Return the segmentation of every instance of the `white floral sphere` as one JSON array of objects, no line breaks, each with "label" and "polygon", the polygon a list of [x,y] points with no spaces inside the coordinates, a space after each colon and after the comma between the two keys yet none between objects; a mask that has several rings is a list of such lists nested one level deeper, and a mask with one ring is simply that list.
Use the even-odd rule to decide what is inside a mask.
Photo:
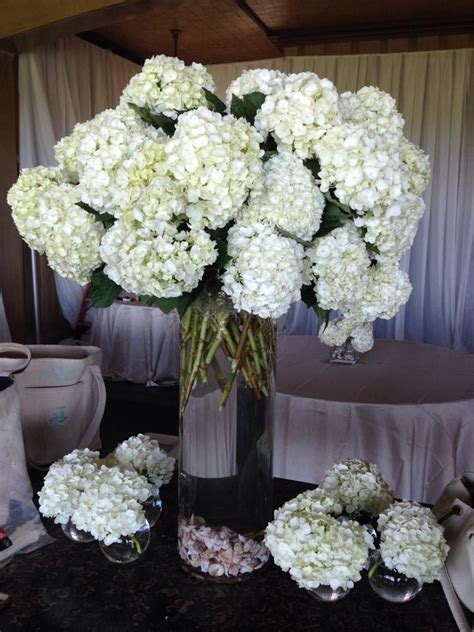
[{"label": "white floral sphere", "polygon": [[224,116],[201,107],[196,110],[184,113],[179,118],[175,133],[166,145],[167,163],[168,170],[183,188],[184,195],[188,203],[187,213],[193,225],[214,228],[222,227],[235,217],[256,180],[261,174],[262,164],[260,159],[263,153],[259,145],[261,138],[252,126],[243,119],[236,119],[232,116]]},{"label": "white floral sphere", "polygon": [[345,313],[363,301],[371,262],[364,242],[361,238],[358,230],[351,222],[339,228],[337,228],[316,241],[314,247],[306,253],[312,263],[311,270],[316,280],[315,289],[316,295],[319,306],[324,309],[338,309]]},{"label": "white floral sphere", "polygon": [[175,180],[168,176],[166,177],[155,177],[147,186],[143,188],[134,205],[128,208],[123,214],[122,218],[126,221],[133,221],[137,222],[142,226],[160,235],[169,232],[173,224],[185,217],[186,203],[181,188]]},{"label": "white floral sphere", "polygon": [[280,236],[273,228],[260,223],[247,225],[237,224],[230,229],[228,239],[228,251],[231,259],[222,277],[223,291],[229,296],[237,309],[253,313],[264,318],[277,318],[285,313],[291,304],[299,298],[299,289],[302,283],[303,261],[303,247],[293,240]]},{"label": "white floral sphere", "polygon": [[316,155],[320,164],[321,191],[325,192],[333,189],[339,201],[362,213],[378,204],[390,204],[406,191],[408,186],[408,176],[400,155],[397,144],[389,141],[386,134],[378,134],[367,129],[362,125],[346,123],[330,128],[324,136],[316,142]]},{"label": "white floral sphere", "polygon": [[340,588],[347,590],[353,587],[355,582],[361,580],[361,572],[367,562],[369,549],[374,548],[373,540],[365,528],[353,521],[344,519],[340,521],[331,516],[321,513],[311,513],[307,511],[296,511],[289,514],[285,509],[281,515],[277,509],[274,519],[267,527],[264,540],[272,555],[275,563],[289,573],[301,588],[313,589],[322,585],[329,586],[334,590]]},{"label": "white floral sphere", "polygon": [[174,473],[175,459],[160,448],[158,441],[152,439],[148,436],[141,434],[131,437],[117,446],[113,452],[113,456],[120,467],[134,470],[140,474],[147,477],[154,485],[160,487],[164,484],[169,483]]},{"label": "white floral sphere", "polygon": [[107,212],[119,217],[123,211],[135,203],[142,189],[157,176],[162,176],[166,174],[164,145],[165,139],[163,132],[143,123],[121,110],[105,110],[90,121],[76,125],[71,136],[62,139],[56,146],[55,154],[59,164],[69,171],[71,178],[78,181],[82,200],[98,212]]},{"label": "white floral sphere", "polygon": [[80,192],[77,186],[65,183],[55,186],[51,186],[44,192],[40,200],[40,209],[41,227],[44,243],[44,248],[50,267],[63,277],[74,280],[81,284],[88,282],[94,270],[100,266],[102,261],[99,251],[102,237],[106,234],[103,224],[95,219],[93,215],[76,205],[80,200]]},{"label": "white floral sphere", "polygon": [[384,262],[380,262],[370,268],[364,296],[348,310],[347,316],[365,322],[373,321],[377,318],[388,319],[392,318],[397,312],[408,300],[412,291],[412,287],[407,274],[399,268],[397,260]]},{"label": "white floral sphere", "polygon": [[426,153],[412,143],[404,139],[401,144],[400,149],[400,153],[401,159],[406,166],[408,171],[408,179],[409,181],[408,190],[415,195],[421,195],[425,190],[428,184],[430,177],[430,166],[429,159]]},{"label": "white floral sphere", "polygon": [[244,70],[240,76],[229,84],[226,93],[226,102],[229,109],[232,101],[232,95],[239,97],[256,92],[260,92],[266,96],[274,93],[281,89],[284,81],[285,75],[278,70],[262,69],[251,69]]},{"label": "white floral sphere", "polygon": [[100,252],[102,258],[106,265],[104,269],[105,274],[127,291],[142,295],[148,295],[162,297],[177,297],[194,289],[202,278],[205,268],[215,261],[217,254],[215,243],[205,231],[180,231],[176,225],[170,224],[164,233],[160,234],[138,223],[119,220],[107,232],[102,241]]},{"label": "white floral sphere", "polygon": [[393,502],[393,492],[376,466],[360,459],[348,459],[335,465],[327,471],[320,485],[322,489],[335,495],[347,513],[367,512],[376,517]]},{"label": "white floral sphere", "polygon": [[340,98],[341,99],[340,106],[346,121],[362,125],[367,129],[378,134],[385,134],[397,144],[402,137],[404,124],[404,119],[398,111],[396,101],[392,96],[376,87],[370,86],[365,86],[356,93],[347,92],[342,94]]},{"label": "white floral sphere", "polygon": [[324,197],[317,185],[310,171],[304,166],[303,161],[294,154],[285,152],[269,159],[263,166],[263,175],[260,185],[256,185],[251,193],[248,205],[242,208],[241,217],[242,222],[247,223],[260,221],[285,230],[305,240],[310,240],[318,231],[325,203]]},{"label": "white floral sphere", "polygon": [[12,217],[21,236],[31,248],[41,253],[45,251],[44,235],[42,229],[42,220],[40,216],[40,200],[44,193],[48,191],[50,187],[54,187],[65,181],[64,175],[61,169],[57,167],[41,167],[26,168],[21,171],[18,179],[10,189],[7,195],[7,200],[12,209]]},{"label": "white floral sphere", "polygon": [[196,63],[187,66],[180,60],[162,55],[158,55],[146,60],[141,72],[133,76],[124,90],[120,102],[122,106],[132,103],[141,107],[146,107],[156,114],[163,114],[169,117],[176,118],[180,112],[195,108],[207,103],[203,87],[212,92],[214,88],[214,83],[211,76],[203,65]]},{"label": "white floral sphere", "polygon": [[265,101],[255,117],[255,127],[266,136],[271,133],[276,141],[279,149],[293,151],[301,158],[305,159],[314,156],[315,150],[315,142],[323,137],[326,131],[341,121],[338,94],[332,82],[327,79],[320,79],[316,74],[309,72],[286,75],[282,87],[266,97]]},{"label": "white floral sphere", "polygon": [[438,579],[443,564],[446,558],[449,548],[444,538],[443,529],[430,509],[415,502],[405,501],[394,503],[379,516],[378,527],[381,533],[380,552],[384,565],[408,577],[417,579],[420,583],[430,583]]},{"label": "white floral sphere", "polygon": [[370,322],[360,322],[354,319],[341,317],[330,321],[327,325],[321,325],[319,333],[319,337],[322,342],[329,346],[341,346],[350,338],[354,349],[360,353],[365,353],[372,349],[374,343],[373,332],[373,324]]}]

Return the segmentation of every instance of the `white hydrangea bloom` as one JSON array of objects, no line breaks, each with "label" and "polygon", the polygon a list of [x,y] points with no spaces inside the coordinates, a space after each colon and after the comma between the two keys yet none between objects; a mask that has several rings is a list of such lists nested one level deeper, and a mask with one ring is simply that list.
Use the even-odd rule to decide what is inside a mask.
[{"label": "white hydrangea bloom", "polygon": [[364,240],[369,243],[374,244],[378,249],[380,254],[374,254],[375,258],[382,260],[387,259],[399,259],[404,252],[411,247],[415,238],[419,222],[425,210],[425,204],[422,198],[411,193],[407,193],[398,198],[387,207],[376,206],[353,221],[355,225],[366,229]]},{"label": "white hydrangea bloom", "polygon": [[45,477],[42,488],[38,495],[40,512],[47,517],[54,517],[56,523],[65,524],[69,521],[77,505],[81,494],[87,487],[95,474],[99,460],[99,453],[86,450],[76,450],[53,464],[48,471]]},{"label": "white hydrangea bloom", "polygon": [[364,298],[371,261],[367,253],[365,243],[361,238],[357,229],[351,222],[341,227],[335,229],[323,237],[317,239],[315,245],[307,254],[312,263],[312,272],[316,279],[315,290],[319,306],[324,309],[338,309],[345,313],[349,311],[355,304],[359,304]]},{"label": "white hydrangea bloom", "polygon": [[314,156],[315,151],[315,142],[323,136],[328,129],[340,123],[341,117],[338,94],[332,82],[327,79],[320,79],[316,74],[308,72],[287,75],[284,79],[282,88],[269,95],[258,112],[255,119],[255,127],[265,135],[272,133],[280,149],[293,150],[300,157],[304,159]]},{"label": "white hydrangea bloom", "polygon": [[438,579],[440,571],[445,560],[449,549],[444,537],[442,528],[431,510],[415,502],[405,501],[393,503],[378,519],[378,527],[381,533],[380,553],[385,566],[409,577],[414,578],[423,583],[430,583]]},{"label": "white hydrangea bloom", "polygon": [[241,222],[246,223],[262,221],[290,232],[303,239],[310,240],[318,230],[325,204],[325,200],[310,171],[304,165],[302,160],[293,154],[285,152],[269,159],[263,166],[263,175],[261,183],[252,190],[248,206],[242,207],[241,216]]},{"label": "white hydrangea bloom", "polygon": [[232,95],[239,97],[256,92],[260,92],[266,96],[274,93],[282,88],[285,75],[278,70],[262,69],[251,69],[244,70],[240,76],[229,84],[226,93],[226,102],[229,109],[232,99]]},{"label": "white hydrangea bloom", "polygon": [[64,182],[64,176],[62,170],[57,167],[43,167],[39,167],[23,169],[14,185],[10,189],[7,196],[7,200],[12,209],[12,217],[21,236],[31,248],[43,253],[45,249],[42,227],[42,221],[40,217],[40,198],[49,188]]},{"label": "white hydrangea bloom", "polygon": [[180,59],[159,55],[146,60],[141,72],[133,76],[125,88],[120,101],[122,106],[132,103],[141,107],[146,107],[156,114],[162,114],[174,118],[178,117],[178,112],[196,108],[207,103],[203,88],[213,92],[215,87],[211,76],[203,65],[196,63],[187,66]]},{"label": "white hydrangea bloom", "polygon": [[362,125],[347,123],[330,128],[322,139],[316,141],[316,154],[320,164],[321,191],[325,192],[334,187],[338,199],[343,203],[360,212],[373,208],[377,204],[389,204],[398,198],[408,187],[407,167],[401,161],[397,143],[389,142],[387,134],[382,135],[369,131]]},{"label": "white hydrangea bloom", "polygon": [[170,223],[185,217],[186,203],[179,185],[170,177],[155,177],[147,186],[143,188],[135,204],[124,211],[122,218],[125,221],[136,221],[141,225],[161,235],[170,230]]},{"label": "white hydrangea bloom", "polygon": [[401,144],[400,151],[401,159],[408,169],[408,179],[409,181],[408,190],[415,195],[421,195],[425,190],[428,184],[430,177],[430,165],[428,155],[421,149],[405,139]]},{"label": "white hydrangea bloom", "polygon": [[319,487],[299,494],[299,495],[283,504],[279,509],[274,512],[275,519],[283,519],[296,512],[308,512],[313,514],[318,513],[330,514],[336,516],[340,515],[343,511],[343,507],[337,494]]},{"label": "white hydrangea bloom", "polygon": [[66,183],[48,187],[41,196],[39,215],[41,222],[41,231],[43,238],[44,248],[50,267],[65,278],[72,279],[82,284],[89,281],[92,273],[102,262],[99,252],[101,240],[105,232],[102,222],[96,220],[94,216],[76,205],[80,198],[80,193],[77,186]]},{"label": "white hydrangea bloom", "polygon": [[164,484],[168,484],[174,474],[175,459],[160,448],[158,441],[152,439],[148,436],[141,434],[131,437],[117,446],[113,454],[119,466],[128,469],[132,469],[136,471],[140,474],[147,477],[155,486],[160,487]]},{"label": "white hydrangea bloom", "polygon": [[143,187],[157,176],[162,176],[166,174],[164,145],[166,140],[163,132],[143,123],[134,117],[124,114],[124,110],[105,110],[90,121],[76,125],[71,135],[62,139],[55,147],[55,154],[58,161],[69,172],[72,179],[79,182],[81,200],[100,212],[107,212],[119,217],[123,211],[135,203]]},{"label": "white hydrangea bloom", "polygon": [[248,225],[237,224],[230,229],[228,237],[228,252],[231,259],[222,278],[223,290],[231,299],[236,309],[250,312],[265,318],[277,318],[285,313],[293,302],[299,299],[302,282],[303,260],[303,247],[293,240],[282,237],[272,228],[263,224],[255,223]]},{"label": "white hydrangea bloom", "polygon": [[340,106],[344,115],[344,119],[348,122],[362,125],[367,129],[378,134],[387,134],[388,137],[398,143],[402,136],[404,124],[404,119],[397,109],[397,104],[395,100],[392,96],[376,87],[370,86],[365,86],[356,93],[346,92],[340,95]]},{"label": "white hydrangea bloom", "polygon": [[145,514],[142,504],[150,495],[151,485],[144,477],[135,472],[114,467],[101,466],[96,471],[86,488],[80,495],[71,518],[76,527],[91,534],[97,540],[109,545],[117,541],[123,536],[132,535],[140,529],[145,521]]},{"label": "white hydrangea bloom", "polygon": [[326,472],[324,479],[320,483],[321,488],[337,496],[340,502],[348,514],[367,512],[374,516],[378,516],[383,511],[393,502],[393,492],[376,466],[360,459],[348,459],[340,463],[336,464]]},{"label": "white hydrangea bloom", "polygon": [[341,588],[345,590],[352,588],[361,577],[361,572],[367,561],[369,549],[374,548],[373,539],[364,527],[350,520],[339,521],[333,517],[322,513],[311,513],[307,511],[296,511],[288,514],[286,510],[280,514],[277,509],[274,520],[267,526],[264,542],[272,554],[275,563],[289,573],[301,588],[311,589],[326,585],[334,589]]},{"label": "white hydrangea bloom", "polygon": [[370,268],[364,296],[347,312],[347,317],[352,317],[362,322],[369,322],[378,318],[389,319],[393,317],[401,307],[408,301],[412,288],[408,275],[398,267],[398,261],[390,260],[386,262],[380,262]]},{"label": "white hydrangea bloom", "polygon": [[126,290],[141,295],[150,295],[160,297],[177,297],[194,289],[202,278],[206,266],[212,264],[217,256],[215,244],[204,230],[194,230],[190,232],[178,231],[177,227],[170,224],[168,229],[161,235],[135,222],[126,222],[120,219],[107,232],[103,239],[100,251],[101,256],[106,265],[104,273]]},{"label": "white hydrangea bloom", "polygon": [[360,353],[364,353],[372,349],[374,343],[373,334],[373,326],[371,322],[359,322],[353,319],[341,317],[333,320],[328,323],[327,327],[323,324],[320,329],[319,334],[320,340],[325,344],[331,346],[342,346],[350,337],[353,347]]},{"label": "white hydrangea bloom", "polygon": [[237,119],[232,116],[222,116],[205,108],[200,108],[183,114],[179,117],[175,133],[166,146],[168,172],[183,186],[184,195],[189,203],[187,214],[193,224],[217,228],[221,227],[234,218],[247,197],[250,189],[261,174],[262,164],[260,158],[263,153],[259,145],[261,138],[252,126],[243,119]]}]

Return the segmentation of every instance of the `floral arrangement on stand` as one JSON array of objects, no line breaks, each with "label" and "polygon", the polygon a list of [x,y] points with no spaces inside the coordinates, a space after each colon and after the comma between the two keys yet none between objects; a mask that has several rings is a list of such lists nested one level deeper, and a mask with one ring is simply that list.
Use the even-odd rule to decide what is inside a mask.
[{"label": "floral arrangement on stand", "polygon": [[[161,511],[161,502],[159,498],[159,487],[171,479],[174,468],[174,460],[161,450],[157,442],[144,435],[138,435],[119,445],[115,451],[102,460],[98,453],[87,449],[74,451],[51,465],[45,477],[43,486],[38,496],[40,512],[46,517],[54,518],[55,523],[60,524],[65,534],[74,541],[83,543],[97,540],[106,557],[120,563],[133,561],[143,554],[148,544],[150,535],[149,530],[156,522]],[[153,477],[153,482],[147,479]]]},{"label": "floral arrangement on stand", "polygon": [[[376,466],[357,459],[349,459],[331,467],[318,488],[304,492],[286,503],[274,513],[274,520],[267,526],[265,540],[276,564],[289,573],[299,586],[310,591],[313,596],[325,601],[334,601],[346,596],[360,578],[363,570],[368,569],[369,583],[379,595],[390,601],[408,601],[418,593],[424,582],[431,582],[438,578],[448,550],[441,527],[430,509],[414,502],[393,502],[393,493]],[[377,531],[365,524],[364,513],[378,519]]]}]

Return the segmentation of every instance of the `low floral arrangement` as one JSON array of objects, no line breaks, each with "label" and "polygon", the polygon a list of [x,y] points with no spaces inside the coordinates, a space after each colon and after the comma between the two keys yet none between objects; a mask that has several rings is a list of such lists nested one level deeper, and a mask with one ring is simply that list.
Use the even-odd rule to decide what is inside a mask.
[{"label": "low floral arrangement", "polygon": [[107,546],[119,541],[122,537],[132,536],[142,527],[146,520],[145,503],[150,497],[154,486],[158,487],[170,481],[174,467],[174,460],[161,450],[157,442],[143,435],[131,438],[119,445],[115,452],[103,459],[99,458],[99,452],[94,452],[87,449],[74,451],[51,465],[45,477],[43,486],[39,494],[39,510],[44,516],[53,518],[56,523],[64,525],[70,522],[78,529],[89,534],[96,540],[103,543]]},{"label": "low floral arrangement", "polygon": [[158,488],[165,484],[169,483],[173,475],[175,466],[175,459],[160,448],[158,441],[146,435],[141,434],[131,437],[117,446],[112,454],[112,457],[118,466],[125,469],[131,469],[146,477],[152,484]]},{"label": "low floral arrangement", "polygon": [[338,589],[349,590],[361,579],[361,572],[367,562],[369,550],[374,548],[373,539],[365,528],[354,521],[346,519],[339,520],[325,513],[301,509],[290,511],[286,507],[275,511],[274,519],[266,528],[265,543],[273,557],[275,563],[289,573],[301,588],[312,589],[322,586],[329,586],[334,590]]},{"label": "low floral arrangement", "polygon": [[439,574],[447,555],[449,548],[444,538],[443,529],[430,509],[415,502],[405,501],[394,503],[378,517],[378,528],[381,534],[380,549],[380,560],[387,568],[414,579],[421,583],[431,583],[440,578]]},{"label": "low floral arrangement", "polygon": [[[332,346],[350,338],[358,351],[367,351],[373,345],[372,324],[376,318],[390,319],[407,300],[412,289],[407,275],[400,267],[400,258],[413,242],[425,206],[421,196],[429,180],[429,158],[403,136],[404,121],[392,97],[374,86],[340,94],[332,82],[311,72],[288,74],[266,69],[247,70],[229,85],[224,103],[214,93],[214,80],[203,66],[160,55],[150,59],[126,87],[117,108],[106,110],[88,122],[80,123],[54,147],[58,167],[25,169],[7,196],[17,228],[30,247],[46,254],[51,267],[64,277],[91,283],[91,299],[96,306],[107,307],[123,290],[140,295],[166,312],[176,308],[183,320],[182,412],[196,380],[204,381],[211,367],[221,388],[223,406],[238,372],[259,397],[267,394],[271,361],[271,333],[263,321],[280,317],[300,298],[322,319],[321,339]],[[229,362],[232,374],[227,378],[217,354],[219,347]],[[330,321],[331,313],[343,313],[343,318]],[[216,309],[208,309],[212,301],[220,300]]]},{"label": "low floral arrangement", "polygon": [[[275,511],[273,520],[267,527],[264,540],[273,557],[275,563],[290,574],[300,587],[312,590],[322,586],[349,591],[361,577],[361,571],[371,565],[369,578],[381,564],[408,578],[415,578],[420,584],[437,579],[448,550],[441,527],[430,509],[411,501],[393,502],[393,493],[376,466],[358,459],[349,459],[330,468],[319,487],[302,493]],[[378,518],[378,533],[346,515],[357,517],[363,512]],[[379,551],[374,553],[376,540],[380,542]]]},{"label": "low floral arrangement", "polygon": [[335,465],[327,471],[324,478],[320,484],[321,489],[332,493],[338,500],[342,506],[345,513],[350,514],[367,513],[373,516],[377,516],[393,502],[393,491],[388,484],[376,465],[360,459],[348,459]]}]

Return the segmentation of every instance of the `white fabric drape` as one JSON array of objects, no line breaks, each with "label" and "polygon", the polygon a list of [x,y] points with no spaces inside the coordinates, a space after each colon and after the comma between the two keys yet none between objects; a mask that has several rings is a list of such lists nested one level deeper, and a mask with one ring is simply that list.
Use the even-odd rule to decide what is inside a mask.
[{"label": "white fabric drape", "polygon": [[[75,124],[89,119],[102,110],[116,106],[120,95],[129,78],[139,70],[138,66],[116,55],[76,38],[69,38],[36,48],[19,56],[19,74],[20,168],[56,164],[53,149],[57,140],[71,132]],[[82,299],[82,287],[78,284],[55,275],[57,292],[63,314],[73,328],[76,326]]]},{"label": "white fabric drape", "polygon": [[[403,268],[409,272],[414,288],[409,303],[390,321],[378,321],[375,333],[384,337],[425,341],[474,352],[474,188],[472,176],[474,172],[474,96],[473,49],[459,50],[377,55],[292,57],[208,66],[216,82],[218,94],[223,98],[227,85],[245,69],[263,67],[277,69],[287,72],[313,71],[332,80],[340,91],[354,91],[365,85],[375,85],[393,95],[406,121],[405,132],[408,138],[423,148],[431,156],[432,178],[425,196],[427,209],[412,249],[403,260]],[[312,333],[316,319],[306,316],[304,307],[296,306],[283,326],[286,333]]]}]

